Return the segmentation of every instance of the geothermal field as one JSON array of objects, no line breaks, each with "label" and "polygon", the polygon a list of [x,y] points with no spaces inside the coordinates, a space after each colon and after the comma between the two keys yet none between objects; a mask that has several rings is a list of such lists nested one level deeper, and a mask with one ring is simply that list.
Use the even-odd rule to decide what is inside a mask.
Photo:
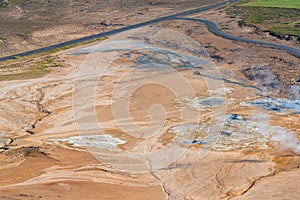
[{"label": "geothermal field", "polygon": [[[51,199],[152,200],[232,200],[261,199],[294,200],[299,198],[300,172],[300,49],[298,33],[289,34],[290,39],[275,36],[258,25],[239,25],[244,18],[237,10],[240,2],[232,1],[217,6],[215,2],[178,1],[178,5],[168,1],[140,1],[136,6],[122,1],[106,5],[108,14],[102,17],[101,28],[97,30],[90,26],[83,31],[83,25],[88,22],[90,12],[95,12],[91,19],[96,21],[95,15],[105,11],[96,11],[95,7],[85,7],[77,1],[79,7],[86,8],[78,24],[74,24],[78,34],[70,34],[72,20],[66,16],[74,16],[73,9],[77,5],[75,1],[68,1],[71,7],[59,26],[54,26],[51,17],[48,22],[52,30],[49,39],[27,32],[16,46],[11,41],[0,40],[1,51],[2,59],[0,63],[0,200]],[[56,37],[59,43],[85,36],[113,30],[153,19],[160,20],[95,37],[88,41],[84,40],[52,49]],[[18,4],[7,4],[0,12],[11,12],[17,23],[26,19],[27,14],[17,20],[16,6],[30,12],[25,0]],[[216,5],[184,14],[163,19],[158,18],[201,7],[206,5]],[[24,55],[19,53],[50,46],[52,48]],[[9,26],[3,34],[12,38],[18,36],[8,33]],[[57,31],[65,23],[67,28]],[[118,21],[118,25],[112,26],[113,20]],[[39,9],[47,9],[43,3]]]}]

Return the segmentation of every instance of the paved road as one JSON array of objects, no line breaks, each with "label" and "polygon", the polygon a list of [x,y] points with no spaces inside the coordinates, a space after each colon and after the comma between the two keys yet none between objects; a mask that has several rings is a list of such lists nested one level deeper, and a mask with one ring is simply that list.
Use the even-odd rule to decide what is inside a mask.
[{"label": "paved road", "polygon": [[300,58],[300,50],[295,48],[283,45],[266,42],[261,41],[257,40],[253,40],[245,38],[243,38],[231,35],[223,32],[214,22],[207,20],[200,19],[194,18],[174,18],[177,20],[183,20],[194,21],[199,22],[205,24],[208,28],[209,31],[218,36],[220,36],[227,39],[244,42],[257,44],[261,45],[265,45],[271,47],[280,49],[285,51],[298,58]]},{"label": "paved road", "polygon": [[16,57],[21,57],[30,55],[43,52],[70,45],[99,38],[104,37],[122,32],[138,28],[167,20],[168,20],[180,17],[197,13],[211,9],[225,5],[229,3],[237,2],[239,0],[228,0],[226,1],[210,5],[195,9],[167,16],[144,22],[117,29],[110,31],[104,32],[97,34],[77,39],[57,44],[30,51],[25,52],[13,55],[0,58],[0,61],[3,61],[13,59]]}]

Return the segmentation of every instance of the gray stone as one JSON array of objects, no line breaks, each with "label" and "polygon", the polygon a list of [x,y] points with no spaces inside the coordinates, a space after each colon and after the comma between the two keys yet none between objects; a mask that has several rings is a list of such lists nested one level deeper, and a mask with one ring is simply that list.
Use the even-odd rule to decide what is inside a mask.
[{"label": "gray stone", "polygon": [[2,148],[10,144],[10,142],[11,144],[13,140],[11,138],[7,137],[4,137],[0,138],[0,148]]}]

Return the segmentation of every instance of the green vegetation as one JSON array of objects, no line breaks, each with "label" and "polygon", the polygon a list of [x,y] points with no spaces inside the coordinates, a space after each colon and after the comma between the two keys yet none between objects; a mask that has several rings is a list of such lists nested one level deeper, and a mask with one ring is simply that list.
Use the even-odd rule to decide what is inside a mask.
[{"label": "green vegetation", "polygon": [[264,31],[269,31],[271,34],[280,38],[285,38],[286,35],[300,37],[300,0],[242,0],[238,5],[234,7],[233,13],[241,16],[243,20],[240,23],[240,25],[254,25]]},{"label": "green vegetation", "polygon": [[298,0],[253,0],[251,1],[240,5],[240,6],[263,7],[269,7],[286,8],[300,8],[300,1]]},{"label": "green vegetation", "polygon": [[80,46],[86,45],[94,42],[106,40],[109,37],[102,37],[100,38],[96,38],[86,41],[73,44],[72,44],[65,46],[53,49],[45,52],[39,53],[36,54],[23,57],[17,56],[14,57],[15,60],[24,60],[34,58],[41,56],[49,55],[52,54],[56,53],[60,51],[66,50]]},{"label": "green vegetation", "polygon": [[[0,81],[18,80],[25,79],[30,79],[42,77],[51,71],[51,68],[57,67],[61,67],[62,65],[61,61],[59,60],[57,56],[51,55],[57,52],[88,44],[98,41],[101,41],[107,39],[107,37],[100,38],[96,38],[91,40],[70,45],[54,49],[49,51],[28,56],[23,57],[17,56],[14,57],[14,60],[5,61],[1,63],[0,70]],[[14,63],[17,59],[18,63]],[[40,57],[40,59],[36,59]]]},{"label": "green vegetation", "polygon": [[8,5],[8,0],[0,0],[0,7],[6,7],[4,6]]},{"label": "green vegetation", "polygon": [[49,56],[47,56],[38,61],[31,62],[27,63],[20,63],[14,64],[7,66],[1,66],[0,69],[0,81],[18,80],[25,79],[37,78],[42,76],[50,72],[51,68],[56,67],[60,67],[61,63],[57,57]]},{"label": "green vegetation", "polygon": [[21,149],[10,149],[6,151],[0,151],[0,157],[1,161],[0,163],[0,167],[7,167],[12,164],[15,164],[22,161],[23,159],[23,154]]},{"label": "green vegetation", "polygon": [[73,44],[72,44],[58,48],[53,49],[48,51],[47,54],[50,54],[58,52],[64,50],[66,50],[77,47],[78,46],[86,45],[97,41],[102,41],[107,39],[109,37],[102,37],[100,38],[95,38],[91,40],[86,41]]},{"label": "green vegetation", "polygon": [[14,56],[14,59],[19,60],[21,60],[23,58],[19,56]]}]

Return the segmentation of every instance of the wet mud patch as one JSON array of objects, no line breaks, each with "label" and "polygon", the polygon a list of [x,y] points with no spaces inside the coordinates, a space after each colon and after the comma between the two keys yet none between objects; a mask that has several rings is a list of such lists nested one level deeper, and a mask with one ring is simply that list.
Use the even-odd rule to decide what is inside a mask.
[{"label": "wet mud patch", "polygon": [[245,106],[256,106],[264,110],[272,113],[284,115],[291,114],[300,114],[300,99],[292,100],[285,98],[277,98],[265,97],[267,98],[263,98],[255,100],[248,102],[241,102],[240,105]]},{"label": "wet mud patch", "polygon": [[186,97],[179,100],[180,105],[186,106],[191,109],[200,111],[206,109],[216,107],[218,107],[226,104],[226,99],[219,97],[202,97],[190,98]]},{"label": "wet mud patch", "polygon": [[235,114],[230,114],[218,118],[211,124],[207,123],[197,124],[186,124],[172,127],[168,132],[170,134],[175,134],[176,142],[188,145],[196,144],[216,151],[228,151],[240,149],[246,149],[250,148],[260,150],[265,150],[273,147],[272,143],[278,143],[282,149],[289,149],[295,152],[300,152],[300,144],[296,137],[296,134],[285,128],[278,126],[272,126],[262,121],[255,121],[245,118],[241,115]]}]

